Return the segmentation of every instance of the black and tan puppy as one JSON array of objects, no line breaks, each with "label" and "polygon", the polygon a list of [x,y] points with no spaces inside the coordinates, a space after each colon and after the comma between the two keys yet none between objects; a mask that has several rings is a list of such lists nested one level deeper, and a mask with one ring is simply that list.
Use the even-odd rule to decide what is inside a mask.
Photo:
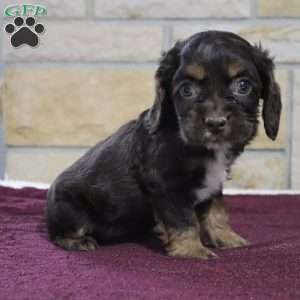
[{"label": "black and tan puppy", "polygon": [[74,250],[91,250],[97,248],[101,243],[126,241],[146,234],[155,228],[164,243],[167,254],[175,256],[207,258],[214,255],[205,245],[216,247],[239,247],[248,243],[230,228],[222,197],[222,186],[233,162],[256,135],[259,99],[263,99],[263,117],[266,133],[273,141],[276,137],[279,125],[281,108],[280,91],[273,74],[273,61],[261,47],[253,46],[239,36],[228,32],[209,31],[196,34],[186,40],[179,42],[163,56],[155,76],[156,82],[156,98],[152,107],[140,115],[138,119],[127,123],[111,136],[90,149],[87,153],[59,176],[52,185],[48,193],[47,222],[50,240],[63,248]]}]

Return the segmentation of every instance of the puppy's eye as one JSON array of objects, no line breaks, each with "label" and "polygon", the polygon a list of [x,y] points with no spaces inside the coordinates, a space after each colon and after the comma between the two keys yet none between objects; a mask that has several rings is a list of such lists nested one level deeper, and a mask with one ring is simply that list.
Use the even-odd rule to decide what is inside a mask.
[{"label": "puppy's eye", "polygon": [[250,81],[246,79],[237,79],[239,80],[235,80],[232,85],[232,90],[235,95],[241,96],[245,96],[250,94],[252,90],[252,86]]},{"label": "puppy's eye", "polygon": [[180,89],[179,92],[182,97],[186,99],[192,99],[198,96],[199,94],[199,88],[198,88],[194,85],[189,83],[185,83]]}]

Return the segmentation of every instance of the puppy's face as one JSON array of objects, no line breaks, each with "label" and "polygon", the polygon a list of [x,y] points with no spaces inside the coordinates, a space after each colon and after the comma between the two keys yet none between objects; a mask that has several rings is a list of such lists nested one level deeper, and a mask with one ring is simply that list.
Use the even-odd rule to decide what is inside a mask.
[{"label": "puppy's face", "polygon": [[209,148],[213,148],[225,142],[230,143],[245,144],[256,134],[258,101],[261,91],[261,83],[258,72],[246,49],[233,40],[221,38],[216,40],[205,40],[198,44],[196,40],[187,50],[183,51],[180,65],[172,81],[172,98],[174,102],[180,130],[181,136],[186,143],[196,145],[200,144]]},{"label": "puppy's face", "polygon": [[275,139],[278,129],[281,105],[278,85],[274,82],[272,60],[258,47],[254,47],[241,38],[233,34],[224,32],[205,32],[192,37],[177,47],[177,54],[174,47],[164,58],[156,75],[159,81],[158,99],[160,102],[160,114],[168,114],[172,105],[181,137],[186,144],[203,146],[207,148],[215,148],[224,143],[235,145],[244,146],[255,136],[257,128],[257,116],[259,99],[264,98],[264,122],[267,134],[271,139]]}]

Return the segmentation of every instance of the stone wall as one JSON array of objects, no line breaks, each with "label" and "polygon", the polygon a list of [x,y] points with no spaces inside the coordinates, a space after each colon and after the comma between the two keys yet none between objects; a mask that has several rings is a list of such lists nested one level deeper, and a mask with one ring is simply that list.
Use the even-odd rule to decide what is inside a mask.
[{"label": "stone wall", "polygon": [[[261,128],[255,141],[235,165],[228,187],[267,189],[300,188],[300,131],[297,117],[300,113],[300,100],[297,96],[300,90],[300,0],[214,0],[169,1],[153,0],[71,0],[29,1],[45,5],[48,10],[48,16],[38,20],[45,25],[46,31],[40,38],[40,45],[36,48],[22,47],[18,49],[11,47],[7,34],[2,30],[2,48],[0,53],[5,66],[1,83],[1,117],[5,138],[5,175],[7,179],[30,180],[50,183],[56,175],[99,140],[104,138],[126,121],[135,117],[144,109],[150,106],[153,100],[153,76],[161,51],[169,48],[178,39],[182,39],[200,30],[215,29],[234,31],[254,43],[260,42],[275,56],[277,81],[281,84],[284,108],[279,137],[275,143],[268,140]],[[0,2],[2,7],[18,1],[5,0]],[[12,20],[5,19],[4,24]]]}]

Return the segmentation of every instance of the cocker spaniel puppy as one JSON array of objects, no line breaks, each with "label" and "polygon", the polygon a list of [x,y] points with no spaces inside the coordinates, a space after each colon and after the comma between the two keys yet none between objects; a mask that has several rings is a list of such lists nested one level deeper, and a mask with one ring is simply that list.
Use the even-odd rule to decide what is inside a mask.
[{"label": "cocker spaniel puppy", "polygon": [[257,133],[259,98],[264,99],[262,112],[266,134],[270,139],[275,140],[278,131],[281,108],[280,88],[274,79],[273,62],[267,52],[232,33],[216,31],[209,31],[196,34],[186,40],[178,42],[162,58],[156,73],[156,98],[152,107],[141,113],[137,120],[130,121],[105,140],[97,144],[56,179],[49,190],[47,204],[47,223],[50,240],[64,249],[77,250],[93,250],[103,243],[128,241],[145,235],[155,229],[164,244],[167,254],[173,256],[207,258],[215,255],[207,246],[227,248],[247,245],[246,241],[231,229],[222,198],[222,187],[231,165]]}]

